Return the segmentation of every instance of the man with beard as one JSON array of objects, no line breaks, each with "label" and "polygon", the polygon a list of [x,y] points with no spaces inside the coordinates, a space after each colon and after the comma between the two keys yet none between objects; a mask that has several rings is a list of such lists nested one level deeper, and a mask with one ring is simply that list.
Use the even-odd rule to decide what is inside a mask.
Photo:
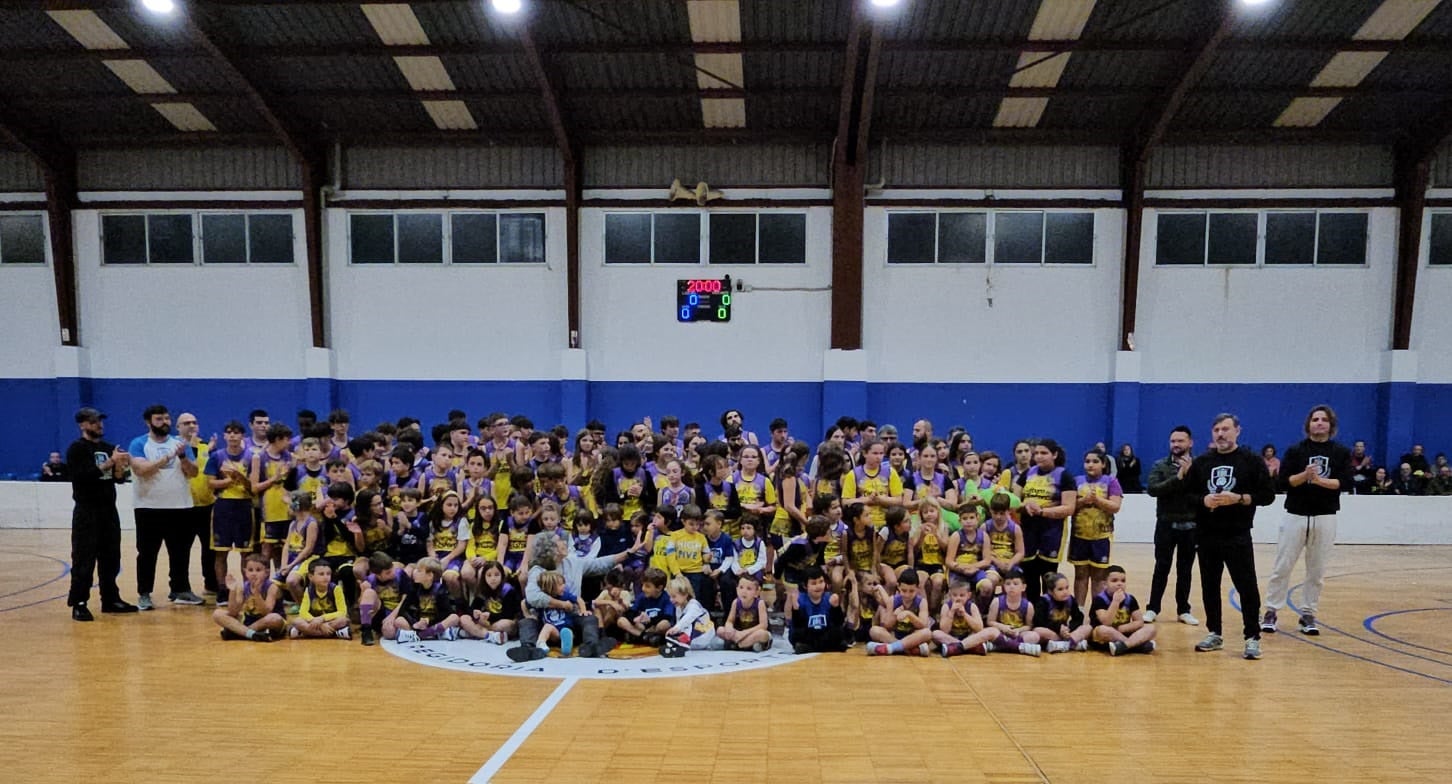
[{"label": "man with beard", "polygon": [[[206,475],[200,470],[189,482],[193,503],[191,514],[193,534],[200,542],[199,567],[204,579],[204,592],[225,603],[227,599],[225,585],[219,594],[215,568],[215,556],[212,546],[211,528],[215,494]],[[209,453],[216,445],[215,433],[209,441],[202,441],[199,435],[199,424],[195,413],[181,412],[176,422],[179,437],[190,447],[192,460],[200,468],[206,466]]]},{"label": "man with beard", "polygon": [[1261,659],[1259,618],[1260,596],[1256,575],[1251,533],[1256,506],[1269,506],[1275,499],[1275,490],[1267,468],[1259,455],[1238,444],[1241,429],[1238,417],[1222,412],[1212,422],[1212,449],[1194,460],[1184,476],[1185,487],[1195,508],[1203,601],[1205,605],[1207,636],[1194,647],[1199,652],[1223,650],[1221,576],[1227,570],[1240,597],[1244,636],[1244,659]]},{"label": "man with beard", "polygon": [[166,544],[169,564],[169,599],[176,604],[200,605],[204,600],[191,591],[188,565],[191,543],[194,533],[191,518],[193,503],[189,482],[199,472],[190,446],[172,434],[172,423],[168,409],[161,405],[151,405],[142,413],[149,432],[133,440],[130,446],[131,466],[135,479],[134,497],[137,557],[138,606],[142,611],[154,609],[150,594],[154,585],[157,558],[162,544]]},{"label": "man with beard", "polygon": [[1149,600],[1142,620],[1152,624],[1159,613],[1172,562],[1177,562],[1175,597],[1179,619],[1183,623],[1193,626],[1200,624],[1192,613],[1190,599],[1191,578],[1196,552],[1195,510],[1192,499],[1186,494],[1182,478],[1191,466],[1193,443],[1190,428],[1180,424],[1171,431],[1169,455],[1155,463],[1150,472],[1147,490],[1149,495],[1156,498],[1156,527],[1154,537],[1155,562]]},{"label": "man with beard", "polygon": [[71,582],[67,603],[71,607],[73,621],[91,622],[95,618],[87,607],[93,576],[99,579],[103,613],[132,613],[138,608],[120,599],[116,578],[120,570],[120,524],[116,504],[115,483],[125,480],[130,457],[125,450],[103,440],[105,414],[88,407],[78,410],[74,418],[82,435],[66,451],[66,460],[71,469],[74,506],[72,521]]},{"label": "man with beard", "polygon": [[1299,621],[1300,632],[1307,635],[1320,635],[1315,619],[1325,574],[1336,535],[1336,514],[1339,510],[1339,496],[1351,483],[1351,451],[1332,439],[1337,431],[1338,419],[1329,405],[1317,405],[1309,412],[1303,427],[1306,438],[1285,452],[1278,481],[1287,494],[1285,505],[1287,514],[1280,529],[1275,563],[1266,589],[1266,610],[1261,622],[1261,631],[1271,633],[1277,632],[1277,611],[1286,606],[1291,572],[1304,550],[1306,565],[1304,605]]}]

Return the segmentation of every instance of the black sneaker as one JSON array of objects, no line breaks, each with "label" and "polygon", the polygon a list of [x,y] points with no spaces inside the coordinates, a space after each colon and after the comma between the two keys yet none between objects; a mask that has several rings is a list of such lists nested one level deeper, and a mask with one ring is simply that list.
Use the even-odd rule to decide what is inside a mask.
[{"label": "black sneaker", "polygon": [[370,626],[363,626],[361,633],[361,641],[364,646],[373,646],[377,642],[375,630]]},{"label": "black sneaker", "polygon": [[103,603],[101,609],[103,613],[110,614],[122,614],[135,613],[140,610],[137,606],[121,600]]},{"label": "black sneaker", "polygon": [[270,643],[274,641],[271,630],[267,629],[262,629],[260,630],[255,630],[252,637],[250,639],[255,642]]},{"label": "black sneaker", "polygon": [[1123,655],[1129,652],[1129,647],[1125,642],[1119,641],[1110,643],[1109,648],[1109,653],[1113,656],[1118,656]]},{"label": "black sneaker", "polygon": [[220,638],[225,641],[233,641],[245,639],[245,638],[227,629],[220,630]]},{"label": "black sneaker", "polygon": [[1301,616],[1299,620],[1299,629],[1302,634],[1313,636],[1317,636],[1321,633],[1313,615],[1306,614]]},{"label": "black sneaker", "polygon": [[792,647],[794,653],[799,655],[809,653],[811,652],[811,648],[805,643],[794,643]]},{"label": "black sneaker", "polygon": [[71,615],[74,621],[83,622],[91,622],[95,620],[94,616],[84,603],[78,603],[72,607]]}]

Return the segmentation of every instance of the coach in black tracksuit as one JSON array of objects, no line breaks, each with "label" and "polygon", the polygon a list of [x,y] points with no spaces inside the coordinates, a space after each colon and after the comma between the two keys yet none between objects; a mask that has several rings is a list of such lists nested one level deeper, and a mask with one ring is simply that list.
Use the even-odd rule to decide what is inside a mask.
[{"label": "coach in black tracksuit", "polygon": [[125,481],[130,457],[125,450],[103,440],[105,414],[88,407],[79,410],[74,417],[82,436],[67,449],[66,459],[71,471],[74,506],[72,519],[71,582],[67,603],[71,607],[73,620],[87,622],[95,620],[87,605],[91,593],[93,576],[99,580],[102,611],[108,613],[133,613],[138,607],[122,601],[116,581],[120,568],[120,524],[116,503],[116,483]]},{"label": "coach in black tracksuit", "polygon": [[1185,490],[1195,500],[1200,570],[1208,636],[1195,647],[1202,652],[1223,648],[1220,586],[1222,571],[1228,571],[1235,589],[1240,595],[1245,643],[1245,659],[1260,659],[1259,622],[1260,599],[1255,568],[1251,532],[1256,507],[1271,505],[1275,499],[1274,487],[1264,463],[1254,452],[1237,444],[1240,431],[1239,419],[1231,414],[1219,414],[1212,425],[1212,449],[1194,460],[1184,478]]}]

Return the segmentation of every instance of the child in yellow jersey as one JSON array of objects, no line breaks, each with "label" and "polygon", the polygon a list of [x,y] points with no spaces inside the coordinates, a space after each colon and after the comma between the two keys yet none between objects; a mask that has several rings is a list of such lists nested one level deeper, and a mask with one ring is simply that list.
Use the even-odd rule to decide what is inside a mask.
[{"label": "child in yellow jersey", "polygon": [[844,511],[842,501],[833,493],[828,492],[812,497],[812,515],[825,517],[829,522],[829,537],[823,553],[823,562],[824,572],[828,578],[829,589],[840,597],[842,606],[846,606],[849,592],[855,590],[855,575],[846,563],[848,525],[843,519]]},{"label": "child in yellow jersey", "polygon": [[399,607],[412,584],[403,565],[394,561],[387,553],[375,552],[369,556],[369,571],[358,601],[362,644],[366,646],[374,645],[382,632],[384,619]]},{"label": "child in yellow jersey", "polygon": [[457,599],[463,595],[460,575],[469,538],[468,522],[463,513],[460,504],[461,499],[455,491],[447,490],[436,500],[429,513],[430,554],[443,564],[442,578],[450,595]]},{"label": "child in yellow jersey", "polygon": [[1076,601],[1082,605],[1090,594],[1103,592],[1109,562],[1115,516],[1121,508],[1123,491],[1116,477],[1107,475],[1107,458],[1096,450],[1090,450],[1083,458],[1085,473],[1074,478],[1078,489],[1071,529],[1068,560],[1074,565],[1074,593]]},{"label": "child in yellow jersey", "polygon": [[701,533],[704,517],[700,508],[694,504],[688,504],[681,511],[682,528],[672,534],[670,572],[674,576],[684,576],[692,587],[692,597],[706,597],[705,559],[709,549],[709,543],[705,535]]},{"label": "child in yellow jersey", "polygon": [[947,578],[944,565],[946,548],[946,537],[941,524],[941,509],[937,497],[927,497],[918,502],[919,528],[912,538],[910,548],[914,554],[914,564],[930,608],[941,606]]},{"label": "child in yellow jersey", "polygon": [[384,489],[382,485],[386,478],[382,464],[375,460],[365,460],[356,465],[359,473],[357,488],[358,492],[369,491],[381,493]]},{"label": "child in yellow jersey", "polygon": [[857,499],[867,507],[869,517],[875,529],[881,529],[886,523],[886,510],[901,507],[904,497],[904,490],[900,476],[885,462],[886,446],[882,441],[873,439],[864,442],[862,448],[865,463],[842,477],[842,496],[844,500]]},{"label": "child in yellow jersey", "polygon": [[253,451],[249,476],[253,493],[260,495],[260,509],[262,529],[262,553],[275,567],[280,567],[282,544],[292,518],[284,485],[288,479],[292,468],[292,456],[288,451],[292,434],[290,428],[280,423],[268,426],[266,449]]},{"label": "child in yellow jersey", "polygon": [[282,584],[294,601],[300,599],[305,576],[312,561],[316,560],[319,541],[319,525],[314,516],[314,500],[311,492],[300,490],[290,493],[290,504],[294,514],[294,520],[290,527],[284,544],[283,565],[274,579]]},{"label": "child in yellow jersey", "polygon": [[754,577],[749,575],[737,582],[736,599],[730,603],[724,624],[718,629],[717,634],[732,649],[762,652],[771,646],[772,637],[768,625],[767,603],[760,597],[760,586]]},{"label": "child in yellow jersey", "polygon": [[989,577],[987,570],[990,564],[987,554],[987,538],[979,523],[982,512],[982,507],[976,498],[959,506],[960,530],[948,536],[945,562],[951,578],[959,579],[972,586],[983,604],[992,596],[995,584]]},{"label": "child in yellow jersey", "polygon": [[214,568],[219,585],[227,585],[228,553],[234,550],[243,553],[253,551],[256,530],[246,455],[244,447],[245,426],[240,422],[234,420],[227,423],[224,429],[224,445],[210,451],[203,471],[216,498],[212,511],[211,528],[211,544],[215,554]]},{"label": "child in yellow jersey", "polygon": [[512,583],[507,582],[503,566],[496,561],[489,561],[483,567],[478,585],[478,590],[467,612],[460,614],[460,624],[464,636],[502,645],[514,635],[521,612],[522,593]]},{"label": "child in yellow jersey", "polygon": [[290,637],[329,638],[350,639],[348,610],[342,586],[332,582],[332,568],[326,561],[318,560],[309,565],[308,578],[309,584],[302,595],[298,617],[292,621],[289,633]]},{"label": "child in yellow jersey", "polygon": [[471,594],[477,589],[485,565],[499,560],[499,528],[495,521],[496,507],[492,495],[478,493],[475,497],[475,504],[469,524],[470,535],[466,550],[466,561],[461,570],[461,579]]},{"label": "child in yellow jersey", "polygon": [[1002,633],[998,628],[985,628],[977,606],[973,601],[969,584],[956,576],[949,587],[947,600],[943,603],[938,621],[938,627],[932,634],[933,640],[939,647],[940,654],[945,658],[966,653],[981,655],[988,653],[985,644],[998,639]]},{"label": "child in yellow jersey", "polygon": [[740,521],[739,529],[742,535],[734,542],[735,552],[735,559],[731,566],[732,573],[738,580],[748,575],[754,577],[760,585],[764,578],[767,556],[765,541],[758,536],[755,519],[748,519]]},{"label": "child in yellow jersey", "polygon": [[997,597],[990,603],[987,618],[987,625],[1000,631],[1002,636],[996,642],[988,644],[990,651],[1016,652],[1030,656],[1039,656],[1041,652],[1040,637],[1034,630],[1034,611],[1032,603],[1025,596],[1025,584],[1023,572],[1015,567],[1003,576],[1003,594]]},{"label": "child in yellow jersey", "polygon": [[884,585],[891,589],[905,572],[912,571],[915,554],[911,545],[911,520],[903,507],[891,507],[885,515],[885,524],[877,533],[876,539],[875,567],[882,575]]},{"label": "child in yellow jersey", "polygon": [[1052,573],[1044,579],[1045,592],[1035,603],[1034,622],[1036,631],[1045,643],[1046,650],[1051,654],[1073,650],[1088,650],[1087,641],[1092,631],[1072,593],[1070,582],[1063,574]]},{"label": "child in yellow jersey", "polygon": [[673,544],[671,524],[675,519],[674,509],[656,509],[651,515],[645,542],[647,551],[651,553],[647,567],[660,570],[669,577],[672,573],[673,563]]},{"label": "child in yellow jersey", "polygon": [[875,572],[863,570],[855,573],[855,582],[858,587],[856,591],[849,595],[846,622],[852,644],[870,641],[869,632],[874,622],[883,597],[886,596],[879,576]]}]

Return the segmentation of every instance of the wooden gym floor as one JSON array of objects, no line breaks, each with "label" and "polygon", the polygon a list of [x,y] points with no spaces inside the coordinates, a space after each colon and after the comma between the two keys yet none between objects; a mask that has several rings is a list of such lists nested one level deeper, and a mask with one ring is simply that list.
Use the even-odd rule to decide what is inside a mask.
[{"label": "wooden gym floor", "polygon": [[[154,612],[73,623],[64,604],[69,533],[61,530],[0,530],[0,711],[0,769],[6,782],[133,781],[200,782],[221,778],[260,781],[467,781],[487,764],[497,782],[811,782],[912,781],[995,782],[1446,781],[1445,720],[1452,708],[1452,547],[1337,547],[1322,603],[1323,634],[1313,641],[1288,628],[1266,639],[1263,661],[1241,659],[1237,614],[1226,602],[1227,651],[1200,655],[1191,649],[1204,630],[1161,621],[1158,653],[1115,660],[1101,654],[876,659],[856,649],[751,672],[653,680],[558,680],[463,673],[423,666],[353,642],[222,643],[206,609],[161,605]],[[1120,545],[1114,559],[1129,568],[1131,592],[1146,600],[1152,555],[1149,545]],[[130,533],[123,542],[122,596],[135,599]],[[1268,545],[1256,551],[1263,587],[1274,550]],[[1197,581],[1192,601],[1203,620]]]}]

